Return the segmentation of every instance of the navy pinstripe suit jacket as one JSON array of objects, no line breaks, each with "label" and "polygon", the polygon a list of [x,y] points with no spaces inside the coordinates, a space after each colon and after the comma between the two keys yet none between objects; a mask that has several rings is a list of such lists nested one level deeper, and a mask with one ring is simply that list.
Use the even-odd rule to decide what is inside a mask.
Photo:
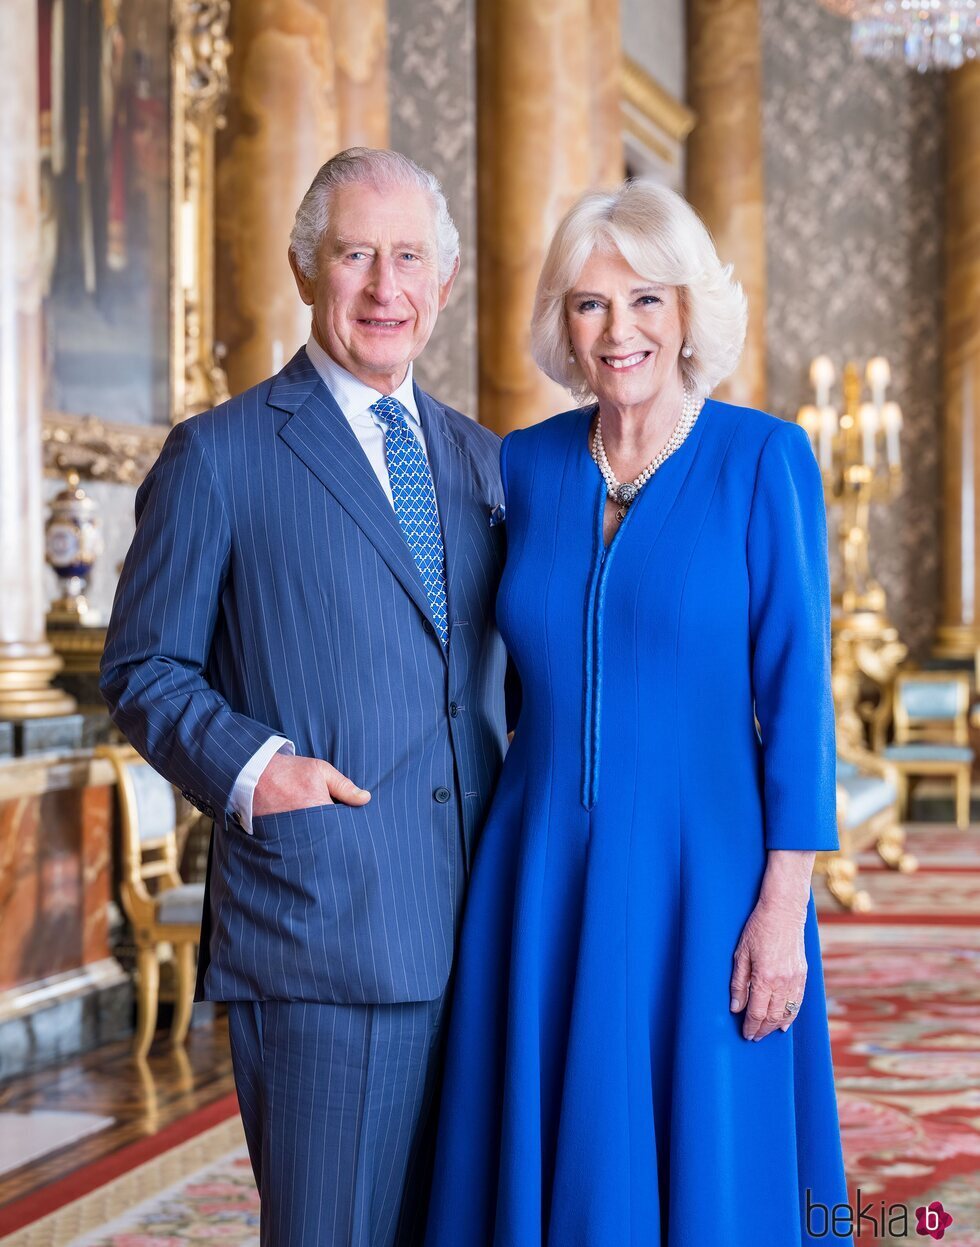
[{"label": "navy pinstripe suit jacket", "polygon": [[[456,912],[454,854],[470,855],[505,751],[505,653],[494,623],[494,600],[504,555],[503,527],[490,521],[502,500],[497,436],[416,389],[443,529],[451,632],[447,654],[435,634],[425,593],[396,516],[353,432],[302,349],[276,377],[174,428],[136,498],[137,530],[118,584],[102,665],[102,690],[115,722],[143,756],[214,820],[197,995],[211,1000],[299,999],[350,1004],[432,1000],[444,991],[452,961]],[[275,731],[292,738],[299,754],[327,759],[373,795],[365,807],[334,805],[255,818],[249,836],[228,808],[233,781],[259,745]]]}]

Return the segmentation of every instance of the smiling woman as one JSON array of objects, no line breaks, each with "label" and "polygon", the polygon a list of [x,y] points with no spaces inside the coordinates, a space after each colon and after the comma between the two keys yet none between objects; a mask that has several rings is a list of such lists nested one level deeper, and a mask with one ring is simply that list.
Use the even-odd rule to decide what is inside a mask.
[{"label": "smiling woman", "polygon": [[633,182],[614,194],[587,195],[560,225],[540,278],[533,338],[539,365],[590,403],[507,436],[501,458],[507,515],[507,559],[496,604],[499,627],[522,682],[521,713],[474,864],[458,958],[427,1247],[572,1244],[655,1247],[689,1241],[686,1217],[697,1207],[697,1241],[754,1247],[759,1231],[745,1207],[765,1207],[772,1240],[791,1247],[814,1242],[804,1224],[808,1203],[843,1203],[845,1190],[810,874],[815,850],[836,849],[834,728],[829,666],[830,604],[822,484],[805,432],[765,413],[717,402],[707,392],[736,365],[745,330],[745,300],[691,209],[672,191]]},{"label": "smiling woman", "polygon": [[603,281],[618,280],[632,301],[648,294],[665,302],[665,289],[674,288],[687,348],[678,362],[685,384],[703,399],[737,366],[745,338],[747,314],[746,299],[729,266],[722,265],[705,225],[680,195],[650,181],[639,179],[625,184],[619,191],[587,194],[569,211],[555,234],[539,279],[531,328],[532,353],[541,370],[584,402],[596,395],[574,349],[567,304],[571,291],[593,292],[599,303],[611,292],[600,283],[595,288],[588,278],[589,266],[598,265]]}]

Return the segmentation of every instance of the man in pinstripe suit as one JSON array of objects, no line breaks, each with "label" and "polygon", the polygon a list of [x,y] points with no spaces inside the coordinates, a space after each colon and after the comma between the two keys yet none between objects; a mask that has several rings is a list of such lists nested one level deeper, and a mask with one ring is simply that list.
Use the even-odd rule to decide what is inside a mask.
[{"label": "man in pinstripe suit", "polygon": [[351,148],[322,167],[297,212],[289,257],[302,298],[313,308],[311,338],[278,375],[217,408],[176,425],[136,498],[137,531],[120,578],[102,665],[102,688],[114,720],[142,754],[213,821],[198,996],[228,1003],[236,1082],[262,1205],[263,1247],[402,1247],[421,1238],[444,1006],[468,865],[505,749],[504,650],[493,623],[493,602],[504,555],[497,437],[414,386],[411,363],[425,346],[458,269],[458,237],[436,179],[397,153]]}]

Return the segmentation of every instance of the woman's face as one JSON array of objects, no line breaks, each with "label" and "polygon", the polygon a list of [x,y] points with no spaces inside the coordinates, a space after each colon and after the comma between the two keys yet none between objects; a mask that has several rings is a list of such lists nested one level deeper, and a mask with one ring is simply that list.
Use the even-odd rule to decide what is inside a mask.
[{"label": "woman's face", "polygon": [[565,308],[570,339],[578,363],[601,406],[610,406],[618,409],[642,407],[654,401],[665,385],[676,385],[680,378],[680,353],[684,340],[679,287],[648,282],[636,273],[619,252],[596,252],[591,256],[566,298]]}]

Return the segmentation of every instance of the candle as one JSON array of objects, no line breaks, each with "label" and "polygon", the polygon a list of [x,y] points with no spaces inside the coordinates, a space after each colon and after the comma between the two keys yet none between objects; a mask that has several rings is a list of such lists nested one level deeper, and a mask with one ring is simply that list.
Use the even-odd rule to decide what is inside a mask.
[{"label": "candle", "polygon": [[875,462],[875,437],[878,427],[878,407],[873,403],[864,402],[859,406],[858,419],[862,442],[862,462],[873,469]]},{"label": "candle", "polygon": [[902,427],[903,419],[901,409],[897,402],[889,401],[884,404],[882,410],[882,422],[885,433],[887,459],[889,466],[898,467],[900,463],[900,431]]},{"label": "candle", "polygon": [[886,389],[891,379],[890,367],[887,360],[881,356],[870,359],[866,369],[866,378],[872,393],[872,398],[876,407],[880,409],[884,403]]},{"label": "candle", "polygon": [[833,445],[838,426],[838,417],[835,408],[829,405],[825,405],[820,408],[819,464],[822,470],[829,472],[832,468]]},{"label": "candle", "polygon": [[820,425],[820,413],[814,405],[803,405],[797,413],[797,421],[807,433],[815,454],[817,454]]},{"label": "candle", "polygon": [[816,391],[816,405],[823,409],[829,402],[830,388],[835,378],[836,374],[833,363],[827,355],[820,355],[813,360],[810,367],[810,380]]}]

